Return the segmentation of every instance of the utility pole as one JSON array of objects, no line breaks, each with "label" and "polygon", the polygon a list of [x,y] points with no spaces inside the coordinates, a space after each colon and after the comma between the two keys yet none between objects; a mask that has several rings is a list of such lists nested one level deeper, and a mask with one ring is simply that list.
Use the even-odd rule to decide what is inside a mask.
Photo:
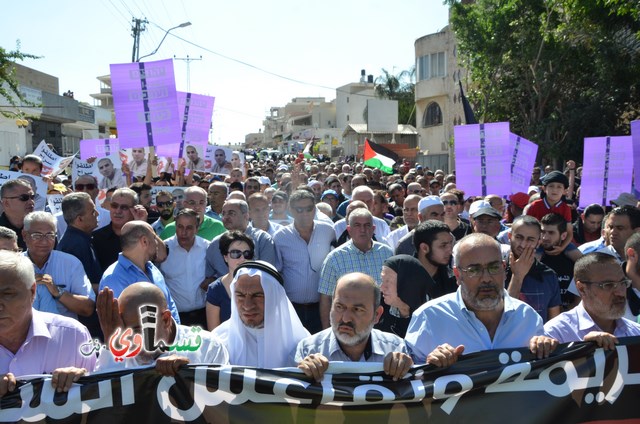
[{"label": "utility pole", "polygon": [[187,68],[187,92],[190,92],[190,62],[200,60],[202,60],[202,55],[198,58],[190,58],[188,54],[185,58],[179,58],[174,55],[174,59],[177,60],[181,60],[186,62]]},{"label": "utility pole", "polygon": [[140,34],[146,30],[146,25],[149,22],[145,19],[141,19],[135,18],[131,20],[133,21],[132,31],[132,35],[134,39],[133,49],[132,56],[132,62],[139,62],[139,54]]}]

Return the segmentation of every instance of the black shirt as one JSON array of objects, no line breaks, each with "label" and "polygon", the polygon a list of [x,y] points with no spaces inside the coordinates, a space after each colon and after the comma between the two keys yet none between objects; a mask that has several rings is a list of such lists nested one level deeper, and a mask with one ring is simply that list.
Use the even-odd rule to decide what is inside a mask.
[{"label": "black shirt", "polygon": [[93,232],[92,237],[92,244],[96,254],[99,263],[102,269],[105,270],[112,264],[118,260],[118,256],[121,251],[120,237],[113,231],[111,223],[108,225]]},{"label": "black shirt", "polygon": [[17,228],[11,224],[11,223],[5,213],[3,212],[0,216],[0,226],[3,226],[12,230],[16,232],[18,238],[17,241],[18,247],[26,251],[27,247],[22,236],[22,226],[21,228]]}]

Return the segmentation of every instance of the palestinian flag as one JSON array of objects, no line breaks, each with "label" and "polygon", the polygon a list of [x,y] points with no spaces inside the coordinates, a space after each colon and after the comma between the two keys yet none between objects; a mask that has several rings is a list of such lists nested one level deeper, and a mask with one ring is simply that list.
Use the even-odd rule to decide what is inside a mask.
[{"label": "palestinian flag", "polygon": [[379,169],[386,173],[391,174],[393,173],[393,166],[399,159],[398,155],[394,152],[374,142],[365,139],[364,156],[364,164],[368,166],[374,167]]},{"label": "palestinian flag", "polygon": [[312,153],[313,149],[313,145],[315,140],[313,137],[307,144],[304,149],[303,152],[303,154],[306,159],[310,159],[313,157]]}]

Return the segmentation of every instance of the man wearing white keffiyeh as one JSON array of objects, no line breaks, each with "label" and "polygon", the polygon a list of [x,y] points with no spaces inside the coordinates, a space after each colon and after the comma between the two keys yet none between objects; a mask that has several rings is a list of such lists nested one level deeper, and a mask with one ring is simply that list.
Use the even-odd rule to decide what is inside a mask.
[{"label": "man wearing white keffiyeh", "polygon": [[237,365],[270,368],[275,368],[289,366],[288,355],[296,347],[298,342],[309,335],[299,319],[280,282],[282,279],[273,266],[263,261],[249,261],[242,264],[237,270],[231,285],[232,302],[231,303],[231,318],[215,329],[213,333],[219,337],[228,350],[230,364]]}]

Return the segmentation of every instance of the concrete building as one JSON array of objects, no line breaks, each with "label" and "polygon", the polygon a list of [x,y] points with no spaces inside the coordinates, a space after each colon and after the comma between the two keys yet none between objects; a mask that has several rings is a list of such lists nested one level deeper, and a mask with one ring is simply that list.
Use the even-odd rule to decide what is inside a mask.
[{"label": "concrete building", "polygon": [[[15,121],[20,117],[18,109],[12,108],[6,99],[0,97],[0,106],[10,117],[0,116],[0,165],[6,165],[12,156],[29,154],[43,140],[51,144],[57,153],[63,156],[70,156],[79,150],[79,140],[89,138],[98,138],[100,131],[97,121],[111,115],[103,110],[75,100],[74,95],[70,90],[60,95],[59,81],[57,77],[45,73],[19,64],[15,64],[15,77],[19,84],[19,90],[27,100],[36,105],[32,106],[21,105],[20,110],[24,113],[26,120]],[[22,103],[16,98],[17,103]]]},{"label": "concrete building", "polygon": [[424,36],[415,41],[416,71],[417,82],[415,88],[416,114],[417,128],[419,135],[419,148],[422,154],[418,156],[417,161],[433,169],[442,169],[449,170],[453,168],[453,126],[463,124],[464,114],[460,97],[458,81],[465,78],[465,71],[458,67],[455,35],[448,25],[442,31]]}]

